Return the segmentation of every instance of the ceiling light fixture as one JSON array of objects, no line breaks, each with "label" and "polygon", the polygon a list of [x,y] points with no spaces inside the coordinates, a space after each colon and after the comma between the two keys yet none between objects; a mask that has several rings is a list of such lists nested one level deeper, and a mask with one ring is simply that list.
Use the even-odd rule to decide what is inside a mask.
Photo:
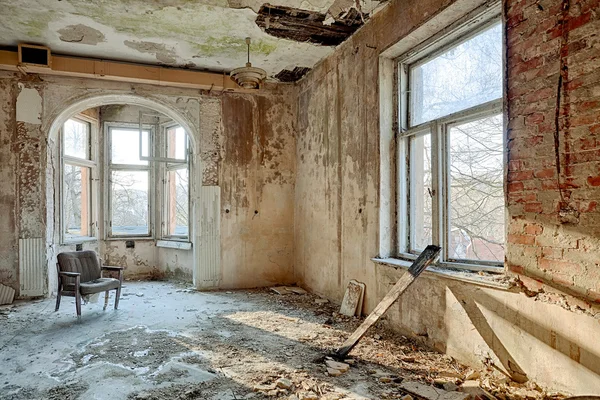
[{"label": "ceiling light fixture", "polygon": [[265,80],[266,76],[266,71],[260,68],[252,67],[252,64],[250,62],[250,46],[251,40],[248,36],[246,39],[247,48],[248,60],[245,67],[236,68],[230,72],[230,78],[234,81],[240,86],[246,89],[254,89],[258,88],[261,83]]}]

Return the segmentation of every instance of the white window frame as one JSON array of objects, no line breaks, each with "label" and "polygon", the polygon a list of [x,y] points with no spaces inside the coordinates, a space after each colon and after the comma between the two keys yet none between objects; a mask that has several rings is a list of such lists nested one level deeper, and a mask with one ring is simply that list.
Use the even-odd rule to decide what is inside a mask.
[{"label": "white window frame", "polygon": [[[165,240],[174,241],[180,241],[189,242],[190,239],[191,225],[190,213],[191,209],[190,192],[192,179],[190,165],[190,142],[189,133],[185,131],[187,139],[185,155],[185,160],[173,159],[167,157],[167,131],[172,128],[181,127],[181,124],[174,122],[161,125],[161,133],[158,145],[160,148],[161,160],[167,160],[170,162],[160,162],[160,172],[159,173],[162,177],[162,194],[161,198],[162,202],[161,225],[161,238]],[[176,235],[168,233],[169,204],[168,173],[181,169],[188,169],[188,231],[187,235]],[[172,162],[174,160],[177,162]]]},{"label": "white window frame", "polygon": [[[88,128],[88,144],[89,160],[71,156],[65,155],[64,130],[64,123],[61,128],[59,149],[60,165],[59,169],[60,177],[59,184],[60,194],[60,239],[62,244],[72,244],[92,241],[96,241],[98,236],[97,209],[98,173],[97,156],[98,146],[97,121],[82,114],[77,115],[69,118],[78,122],[86,124]],[[88,197],[89,235],[67,238],[65,225],[66,221],[65,214],[65,185],[64,180],[65,164],[72,165],[78,167],[85,167],[90,169],[90,176],[87,183],[89,196]]]},{"label": "white window frame", "polygon": [[409,79],[410,67],[421,65],[438,56],[447,50],[468,40],[501,21],[501,12],[499,7],[490,7],[476,15],[460,21],[449,30],[445,30],[394,60],[396,69],[396,129],[397,188],[396,192],[397,220],[397,245],[396,252],[399,258],[414,260],[419,253],[411,250],[410,238],[411,234],[410,222],[414,213],[410,205],[410,183],[408,167],[409,161],[409,137],[431,132],[432,204],[432,243],[443,247],[438,266],[479,271],[501,272],[504,266],[503,262],[472,260],[456,260],[448,258],[450,216],[449,210],[449,130],[451,126],[503,113],[503,97],[409,128],[409,92],[410,84]]},{"label": "white window frame", "polygon": [[[105,122],[104,125],[105,149],[105,191],[106,195],[105,208],[105,240],[113,240],[154,239],[154,224],[155,196],[156,180],[155,163],[148,161],[148,165],[122,164],[112,164],[112,130],[129,130],[135,132],[139,132],[139,125],[131,123]],[[148,233],[145,235],[114,235],[112,232],[112,210],[113,206],[111,184],[112,171],[148,171]],[[154,154],[154,150],[155,130],[153,125],[143,125],[143,129],[149,132],[148,144],[150,154]],[[132,149],[135,153],[137,149]]]}]

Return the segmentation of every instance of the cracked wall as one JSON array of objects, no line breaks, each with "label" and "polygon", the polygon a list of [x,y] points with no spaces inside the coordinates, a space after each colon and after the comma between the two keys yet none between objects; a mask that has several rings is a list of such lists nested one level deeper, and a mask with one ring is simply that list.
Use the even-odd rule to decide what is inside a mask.
[{"label": "cracked wall", "polygon": [[[600,252],[596,206],[598,163],[595,128],[598,122],[598,12],[598,1],[572,2],[565,21],[559,1],[509,0],[506,4],[508,59],[508,191],[509,231],[507,265],[516,279],[516,286],[502,287],[456,281],[456,277],[424,273],[388,312],[385,323],[406,334],[410,334],[465,363],[473,365],[493,365],[513,376],[532,380],[548,388],[579,394],[600,393],[600,346],[594,338],[600,335],[600,307],[595,289],[600,283],[597,261]],[[370,261],[380,253],[382,215],[381,186],[383,145],[393,149],[392,142],[380,142],[380,94],[380,82],[386,72],[379,60],[381,53],[403,39],[407,50],[418,43],[417,29],[425,26],[432,34],[449,25],[439,15],[464,15],[481,1],[412,0],[390,3],[299,82],[297,155],[295,203],[295,271],[299,281],[311,290],[340,302],[351,278],[366,283],[364,312],[371,311],[404,271]],[[560,155],[567,206],[580,212],[577,223],[561,209],[554,162],[554,117],[561,53],[568,49],[570,104],[563,96],[560,118]],[[560,46],[566,28],[569,39]],[[570,126],[563,123],[570,115]]]}]

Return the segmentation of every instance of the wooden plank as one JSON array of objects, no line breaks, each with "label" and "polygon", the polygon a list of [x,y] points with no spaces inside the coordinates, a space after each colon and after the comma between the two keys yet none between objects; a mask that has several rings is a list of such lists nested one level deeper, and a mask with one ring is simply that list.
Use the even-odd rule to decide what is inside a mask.
[{"label": "wooden plank", "polygon": [[374,325],[379,319],[404,292],[414,281],[434,260],[440,254],[441,248],[430,244],[419,256],[411,266],[408,271],[405,272],[394,286],[369,315],[365,320],[335,353],[335,357],[343,359],[354,347],[364,335],[370,327]]}]

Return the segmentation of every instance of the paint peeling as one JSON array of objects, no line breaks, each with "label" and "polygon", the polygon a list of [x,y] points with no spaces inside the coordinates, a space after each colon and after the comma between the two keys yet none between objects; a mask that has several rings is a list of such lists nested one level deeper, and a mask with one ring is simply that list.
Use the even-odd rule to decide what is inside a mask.
[{"label": "paint peeling", "polygon": [[142,53],[154,54],[157,60],[163,63],[169,64],[173,64],[176,62],[175,53],[174,49],[168,48],[165,44],[146,41],[133,41],[127,40],[123,42],[126,46],[136,50]]},{"label": "paint peeling", "polygon": [[35,88],[26,88],[24,84],[18,82],[18,86],[20,91],[17,98],[16,109],[16,120],[19,122],[24,122],[32,124],[41,124],[42,102],[42,98],[39,93]]},{"label": "paint peeling", "polygon": [[106,41],[105,35],[101,31],[82,24],[75,25],[70,25],[58,30],[60,40],[67,42],[73,42],[82,44],[93,45],[97,45],[98,43]]}]

